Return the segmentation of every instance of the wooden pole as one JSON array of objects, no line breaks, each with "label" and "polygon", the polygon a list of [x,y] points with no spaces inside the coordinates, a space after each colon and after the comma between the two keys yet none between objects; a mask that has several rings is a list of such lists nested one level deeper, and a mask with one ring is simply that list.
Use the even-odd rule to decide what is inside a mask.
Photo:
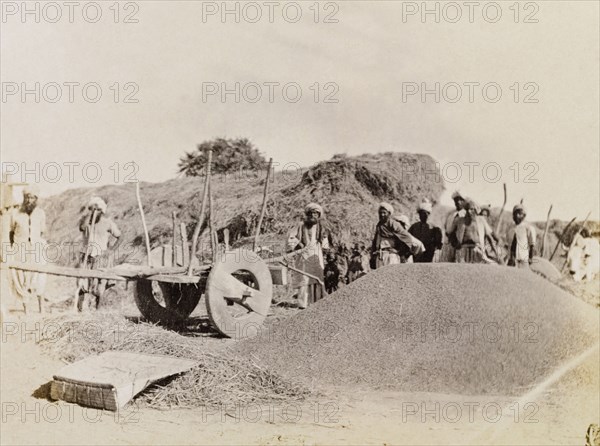
[{"label": "wooden pole", "polygon": [[140,188],[139,181],[135,183],[136,185],[136,196],[142,222],[144,232],[145,240],[147,255],[147,260],[148,266],[152,266],[152,263],[150,253],[150,241],[147,227],[140,194]]},{"label": "wooden pole", "polygon": [[268,194],[270,175],[271,170],[273,161],[273,158],[270,158],[269,160],[264,189],[263,194],[263,199],[259,218],[256,229],[254,242],[253,247],[254,252],[257,250],[258,242],[259,237],[262,223],[266,209]]},{"label": "wooden pole", "polygon": [[225,251],[229,251],[230,250],[229,233],[229,229],[227,228],[225,228],[223,232],[224,238]]},{"label": "wooden pole", "polygon": [[201,226],[204,222],[204,217],[208,195],[209,186],[210,182],[211,168],[212,158],[212,150],[210,149],[206,152],[208,152],[208,156],[206,168],[206,176],[204,185],[203,196],[200,213],[192,238],[192,246],[190,254],[190,260],[188,272],[188,275],[192,275],[192,259],[196,254],[197,244],[200,233]]},{"label": "wooden pole", "polygon": [[208,191],[209,214],[209,226],[211,247],[212,255],[212,259],[213,263],[217,261],[217,256],[218,242],[214,225],[214,211],[212,195],[211,189],[211,185],[210,181],[208,187],[209,193]]},{"label": "wooden pole", "polygon": [[190,258],[188,241],[187,236],[187,232],[186,228],[185,223],[181,222],[180,225],[180,233],[182,245],[182,258],[183,266],[187,266]]},{"label": "wooden pole", "polygon": [[563,242],[564,238],[564,236],[571,225],[575,222],[576,218],[575,216],[567,225],[563,230],[561,234],[549,259],[551,261],[555,255],[558,249],[559,245]]},{"label": "wooden pole", "polygon": [[503,216],[504,209],[506,205],[507,201],[507,190],[506,183],[503,184],[504,199],[496,225],[494,231],[495,234],[498,234],[501,225],[501,221]]},{"label": "wooden pole", "polygon": [[562,269],[561,267],[561,272],[563,272],[567,264],[568,258],[569,252],[570,254],[571,247],[573,244],[574,239],[580,234],[588,220],[591,214],[591,210],[587,215],[581,226],[576,233],[571,243],[567,252],[567,256],[564,263]]},{"label": "wooden pole", "polygon": [[545,255],[546,239],[549,226],[550,217],[553,206],[552,203],[551,205],[548,212],[542,240],[541,253],[541,257],[544,257]]},{"label": "wooden pole", "polygon": [[174,210],[172,213],[172,259],[171,266],[176,266],[176,262],[177,258],[176,253],[176,245],[177,247],[176,234],[177,227],[176,220],[176,213]]},{"label": "wooden pole", "polygon": [[[90,225],[86,227],[87,235],[87,242],[83,260],[81,268],[87,270],[88,268],[88,261],[92,239],[95,235],[95,226],[97,213],[97,209],[92,210],[92,215]],[[79,312],[80,305],[83,305],[83,301],[84,295],[80,294],[80,290],[85,286],[87,292],[91,292],[90,280],[87,281],[87,287],[83,278],[78,278],[78,285],[76,294],[74,301],[74,308],[75,312]]]}]

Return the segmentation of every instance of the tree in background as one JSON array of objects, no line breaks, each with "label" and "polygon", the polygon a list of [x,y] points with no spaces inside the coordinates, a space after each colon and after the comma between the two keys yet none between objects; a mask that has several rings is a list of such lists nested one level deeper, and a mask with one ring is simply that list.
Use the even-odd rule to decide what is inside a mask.
[{"label": "tree in background", "polygon": [[196,150],[192,152],[187,152],[180,160],[178,164],[179,172],[187,176],[199,176],[203,174],[206,166],[208,148],[213,150],[211,169],[213,173],[230,173],[236,171],[243,170],[258,171],[266,166],[266,160],[262,154],[258,151],[248,139],[244,138],[233,139],[217,138],[217,139],[206,141],[198,145]]}]

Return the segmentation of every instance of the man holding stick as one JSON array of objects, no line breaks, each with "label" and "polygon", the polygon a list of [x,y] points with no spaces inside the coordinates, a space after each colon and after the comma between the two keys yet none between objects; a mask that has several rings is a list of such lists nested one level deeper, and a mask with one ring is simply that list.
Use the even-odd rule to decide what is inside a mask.
[{"label": "man holding stick", "polygon": [[[321,219],[324,211],[319,204],[309,203],[305,208],[305,214],[304,221],[292,229],[288,238],[287,247],[290,252],[302,249],[301,253],[296,255],[294,267],[307,273],[317,278],[323,282],[324,278],[324,267],[323,250],[329,250],[332,245],[332,238],[330,232],[322,226]],[[311,303],[321,298],[322,290],[317,280],[298,273],[294,273],[292,284],[295,289],[299,308],[305,309]]]},{"label": "man holding stick", "polygon": [[[107,205],[103,199],[93,195],[88,205],[89,214],[84,215],[79,222],[79,228],[83,235],[83,241],[82,250],[80,253],[80,260],[79,267],[85,269],[91,269],[106,268],[112,266],[114,263],[113,253],[118,244],[118,240],[121,237],[121,232],[115,223],[109,218],[105,216]],[[87,292],[93,294],[96,299],[96,307],[100,297],[106,288],[114,286],[114,282],[110,282],[100,279],[90,279],[88,290],[85,279],[80,279],[79,284],[78,309],[81,310],[82,300],[83,295]],[[112,235],[117,241],[109,248],[109,241]]]}]

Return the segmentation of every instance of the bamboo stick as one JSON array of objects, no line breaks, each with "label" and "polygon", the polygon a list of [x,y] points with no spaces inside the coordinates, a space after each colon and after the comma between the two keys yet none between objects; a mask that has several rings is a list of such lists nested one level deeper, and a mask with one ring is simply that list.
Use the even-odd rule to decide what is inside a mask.
[{"label": "bamboo stick", "polygon": [[542,240],[541,253],[541,257],[545,257],[546,239],[549,226],[550,217],[553,206],[551,203],[549,210],[548,211],[547,218],[545,226]]},{"label": "bamboo stick", "polygon": [[147,253],[147,260],[148,266],[152,266],[152,262],[150,254],[150,241],[146,222],[140,195],[140,188],[139,181],[135,183],[136,185],[136,197],[141,218],[144,232],[146,249]]},{"label": "bamboo stick", "polygon": [[187,232],[186,228],[185,223],[181,222],[180,225],[180,233],[182,245],[182,258],[183,266],[187,266],[190,258],[189,248],[187,236]]},{"label": "bamboo stick", "polygon": [[196,253],[197,245],[201,227],[204,221],[204,216],[206,208],[206,204],[208,196],[208,190],[210,182],[211,171],[212,155],[212,151],[213,150],[209,149],[206,170],[206,176],[204,186],[203,197],[201,207],[200,215],[193,234],[192,239],[192,246],[190,254],[190,260],[188,272],[188,275],[192,275],[192,260]]},{"label": "bamboo stick", "polygon": [[504,199],[503,204],[500,211],[494,232],[496,235],[499,234],[499,230],[501,225],[501,221],[503,216],[504,209],[506,205],[507,201],[507,187],[505,182],[503,185],[504,197]]},{"label": "bamboo stick", "polygon": [[269,160],[266,177],[262,203],[261,210],[255,233],[255,237],[253,245],[253,250],[256,252],[262,223],[266,209],[268,194],[270,175],[271,170],[273,161],[273,158],[270,158]]},{"label": "bamboo stick", "polygon": [[575,216],[567,225],[563,230],[561,234],[549,259],[551,261],[555,255],[557,251],[559,246],[564,239],[564,236],[571,225],[575,222],[576,218]]},{"label": "bamboo stick", "polygon": [[176,213],[174,210],[172,213],[172,260],[171,264],[172,266],[176,266],[176,258],[177,260],[176,251],[176,244],[177,246],[176,237],[176,232],[177,228],[176,219]]},{"label": "bamboo stick", "polygon": [[212,257],[212,261],[215,262],[217,261],[217,250],[218,246],[215,228],[214,227],[214,211],[212,195],[211,188],[211,184],[209,181],[208,188],[208,193],[209,215],[209,230],[211,247]]}]

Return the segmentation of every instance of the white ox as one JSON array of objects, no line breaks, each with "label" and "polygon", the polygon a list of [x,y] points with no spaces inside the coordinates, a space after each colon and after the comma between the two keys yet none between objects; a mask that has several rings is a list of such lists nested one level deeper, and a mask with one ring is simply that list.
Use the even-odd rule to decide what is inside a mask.
[{"label": "white ox", "polygon": [[569,273],[575,281],[590,281],[594,279],[594,276],[600,272],[600,242],[595,238],[588,238],[577,235],[572,243],[570,248],[562,247],[568,252],[567,257],[567,265]]}]

